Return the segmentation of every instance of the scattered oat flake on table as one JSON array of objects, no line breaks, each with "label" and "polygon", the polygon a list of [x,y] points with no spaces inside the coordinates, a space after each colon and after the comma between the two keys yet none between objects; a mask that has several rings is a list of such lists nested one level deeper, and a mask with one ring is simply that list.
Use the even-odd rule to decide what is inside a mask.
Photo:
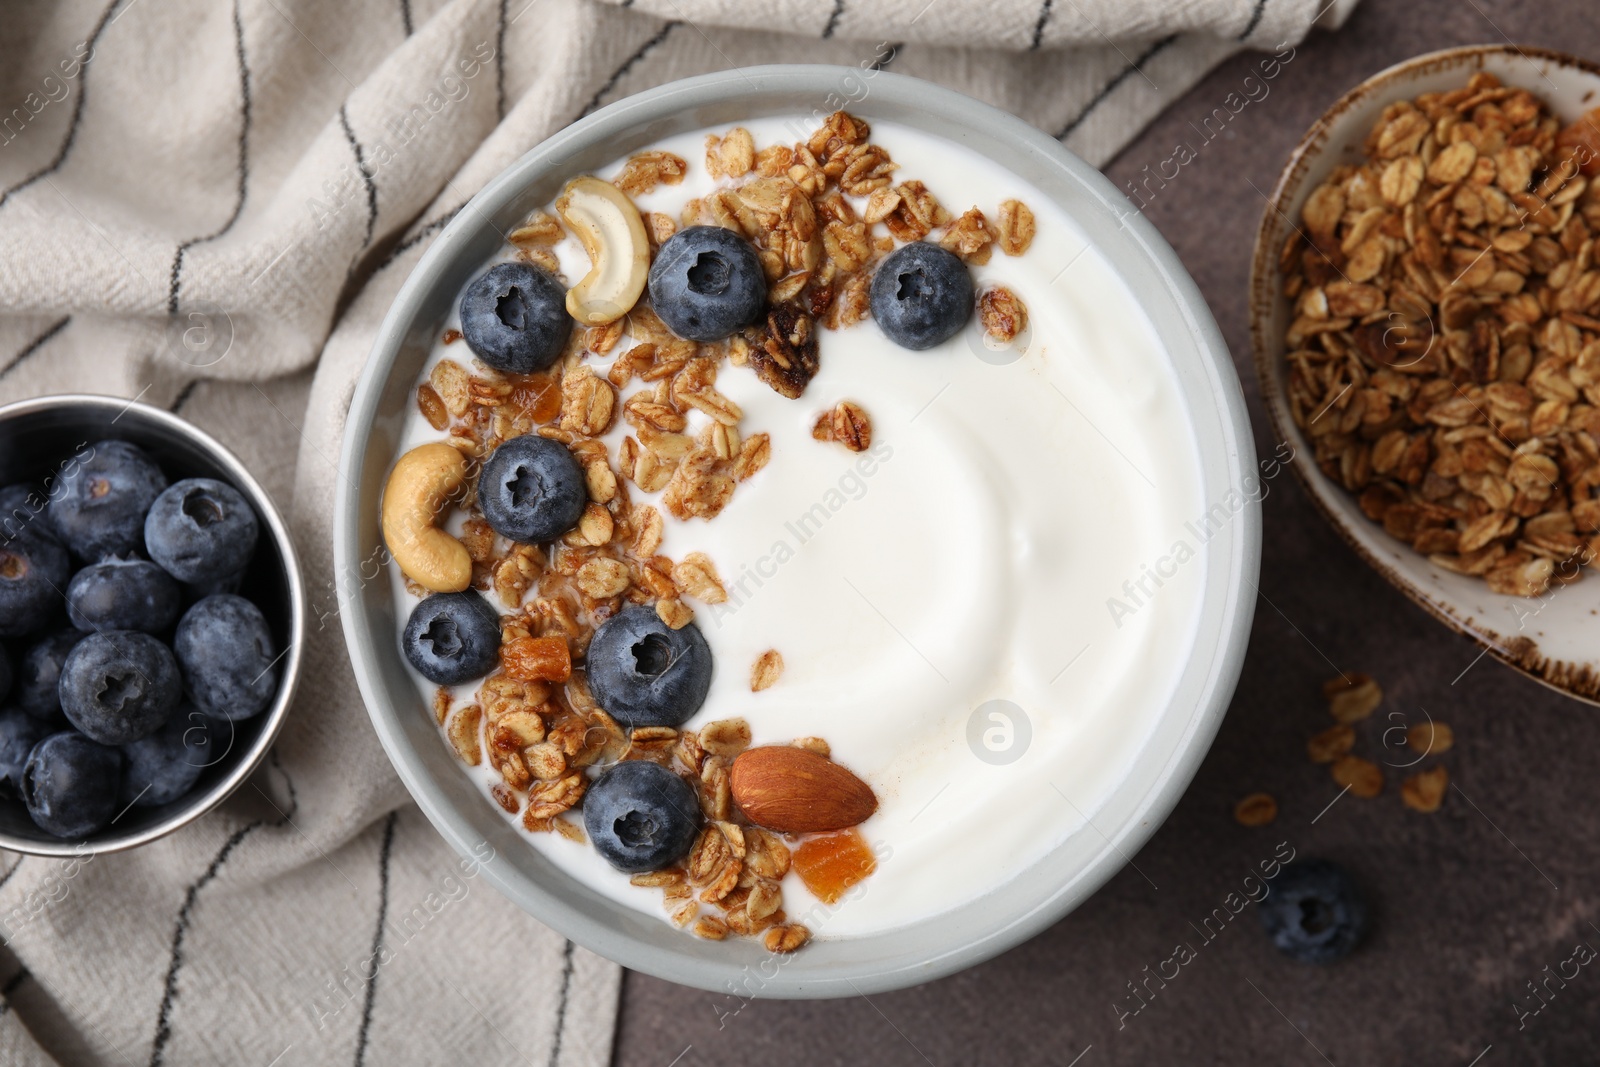
[{"label": "scattered oat flake on table", "polygon": [[785,667],[782,654],[770,648],[761,654],[753,665],[751,679],[751,691],[759,692],[769,688],[778,681]]},{"label": "scattered oat flake on table", "polygon": [[1311,762],[1319,764],[1328,764],[1349,753],[1354,746],[1355,736],[1353,728],[1346,724],[1339,724],[1320,732],[1307,741],[1307,752]]},{"label": "scattered oat flake on table", "polygon": [[1276,819],[1278,812],[1278,805],[1274,797],[1264,792],[1258,792],[1247,795],[1235,804],[1233,813],[1235,820],[1243,826],[1256,827],[1268,825]]},{"label": "scattered oat flake on table", "polygon": [[1449,783],[1448,771],[1442,766],[1436,766],[1408,778],[1401,786],[1401,799],[1408,808],[1423,813],[1432,813],[1439,809]]},{"label": "scattered oat flake on table", "polygon": [[1351,724],[1368,718],[1382,701],[1382,691],[1375,681],[1365,674],[1354,673],[1341,676],[1324,683],[1323,692],[1329,703],[1330,714],[1340,723]]},{"label": "scattered oat flake on table", "polygon": [[1421,755],[1437,755],[1450,750],[1453,746],[1453,730],[1447,724],[1440,722],[1430,722],[1412,726],[1407,730],[1406,737],[1407,745],[1418,750]]},{"label": "scattered oat flake on table", "polygon": [[1383,777],[1381,769],[1373,762],[1364,758],[1347,755],[1335,761],[1331,768],[1332,777],[1341,786],[1348,787],[1351,792],[1358,797],[1369,798],[1377,796],[1383,790]]}]

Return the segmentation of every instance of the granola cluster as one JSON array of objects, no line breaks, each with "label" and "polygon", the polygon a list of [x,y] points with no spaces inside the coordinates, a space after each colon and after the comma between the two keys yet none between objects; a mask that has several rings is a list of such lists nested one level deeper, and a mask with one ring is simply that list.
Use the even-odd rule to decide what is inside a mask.
[{"label": "granola cluster", "polygon": [[[682,225],[713,224],[736,230],[756,247],[770,287],[767,320],[721,343],[698,343],[676,337],[643,301],[614,323],[575,331],[563,358],[547,374],[504,375],[475,360],[441,359],[416,391],[418,411],[470,460],[460,507],[468,513],[460,539],[472,561],[472,587],[495,595],[503,611],[500,665],[460,707],[442,687],[433,702],[436,719],[462,761],[494,769],[493,798],[528,830],[583,840],[582,827],[567,815],[583,800],[590,769],[622,760],[648,759],[674,770],[693,786],[707,822],[683,867],[634,876],[634,885],[661,887],[671,920],[705,938],[760,935],[771,952],[793,951],[811,935],[784,915],[781,881],[791,868],[791,841],[744,818],[730,792],[730,765],[752,740],[744,719],[712,722],[698,731],[658,727],[623,728],[595,702],[586,683],[583,659],[597,627],[628,604],[648,605],[674,630],[694,619],[692,603],[719,604],[729,597],[713,561],[697,551],[675,560],[661,552],[665,519],[656,505],[635,503],[633,493],[660,494],[659,506],[678,520],[713,519],[771,457],[770,435],[746,429],[741,407],[716,388],[727,367],[747,369],[785,398],[799,398],[819,368],[818,330],[847,327],[867,317],[871,267],[897,243],[931,236],[972,264],[986,262],[995,243],[1009,256],[1025,253],[1035,231],[1032,213],[1018,200],[1001,205],[997,228],[976,207],[954,218],[919,181],[894,182],[895,165],[864,122],[839,111],[805,143],[758,148],[742,127],[708,139],[705,166],[720,182],[715,194],[686,202],[679,221],[656,211],[642,216],[652,253]],[[505,441],[530,432],[563,443],[585,471],[588,501],[579,525],[551,546],[520,545],[494,533],[476,507],[478,464]],[[630,157],[613,184],[630,196],[682,182],[690,164],[669,152],[649,151]],[[560,219],[541,211],[508,236],[520,257],[562,277],[554,247],[568,235]],[[819,417],[815,436],[858,452],[871,446],[872,423],[860,404],[843,400]],[[773,686],[783,671],[782,655],[769,649],[751,667],[751,691]],[[1020,299],[1005,291],[989,298],[1010,325],[1026,321]],[[844,885],[871,872],[870,859],[856,858]],[[615,449],[606,440],[620,418],[630,430]],[[806,737],[793,743],[827,756],[827,742]],[[858,840],[828,846],[833,859],[863,845]]]},{"label": "granola cluster", "polygon": [[1565,129],[1539,97],[1479,72],[1462,88],[1389,105],[1367,138],[1363,164],[1339,167],[1306,200],[1300,226],[1282,248],[1280,267],[1294,316],[1286,334],[1289,405],[1323,472],[1357,496],[1365,515],[1445,569],[1483,577],[1495,593],[1538,597],[1554,584],[1576,581],[1600,543],[1600,269],[1596,269],[1594,232],[1600,228],[1600,187],[1593,182],[1600,134],[1594,116]]}]

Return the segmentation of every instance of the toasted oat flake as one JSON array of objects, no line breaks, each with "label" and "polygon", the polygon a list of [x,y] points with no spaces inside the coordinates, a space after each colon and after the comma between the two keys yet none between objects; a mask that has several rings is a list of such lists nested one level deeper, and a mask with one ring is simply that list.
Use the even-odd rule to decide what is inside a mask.
[{"label": "toasted oat flake", "polygon": [[673,583],[681,593],[709,604],[724,603],[728,599],[726,591],[711,560],[704,553],[692,552],[674,567],[672,573]]},{"label": "toasted oat flake", "polygon": [[805,926],[797,924],[785,924],[768,930],[764,938],[764,944],[768,951],[776,953],[786,953],[795,951],[804,945],[810,938],[810,932]]},{"label": "toasted oat flake", "polygon": [[1437,811],[1441,805],[1449,783],[1448,770],[1442,766],[1435,766],[1414,775],[1404,781],[1401,787],[1401,799],[1408,808],[1423,813],[1431,813]]},{"label": "toasted oat flake", "polygon": [[1001,202],[998,217],[999,242],[1003,252],[1010,256],[1019,256],[1024,254],[1030,246],[1036,231],[1036,222],[1032,212],[1025,203],[1013,198]]},{"label": "toasted oat flake", "polygon": [[1001,344],[1008,344],[1026,329],[1028,322],[1026,306],[1014,292],[1005,286],[994,286],[981,291],[978,300],[978,316],[986,336]]},{"label": "toasted oat flake", "polygon": [[1314,735],[1307,743],[1308,756],[1313,763],[1328,764],[1349,753],[1353,747],[1356,739],[1353,727],[1346,724],[1339,724]]},{"label": "toasted oat flake", "polygon": [[578,588],[593,599],[602,599],[619,595],[627,589],[630,580],[627,567],[619,561],[607,558],[597,558],[583,565],[574,577]]},{"label": "toasted oat flake", "polygon": [[1278,812],[1278,804],[1274,797],[1264,792],[1255,792],[1240,799],[1234,806],[1233,813],[1235,820],[1243,826],[1256,827],[1268,825],[1276,819]]},{"label": "toasted oat flake", "polygon": [[1364,720],[1372,714],[1382,701],[1382,690],[1374,680],[1363,674],[1350,674],[1324,683],[1324,695],[1329,699],[1329,711],[1339,723],[1350,724]]},{"label": "toasted oat flake", "polygon": [[1412,725],[1406,732],[1406,744],[1423,755],[1436,755],[1449,751],[1453,746],[1453,730],[1445,723],[1434,721]]},{"label": "toasted oat flake", "polygon": [[655,608],[657,615],[666,625],[675,630],[680,629],[693,620],[694,615],[693,610],[676,598],[664,598],[657,601]]},{"label": "toasted oat flake", "polygon": [[761,654],[753,665],[750,685],[753,692],[763,691],[776,684],[783,672],[785,666],[783,656],[776,649],[769,649]]},{"label": "toasted oat flake", "polygon": [[1351,755],[1345,755],[1336,760],[1331,767],[1331,772],[1335,781],[1358,797],[1369,798],[1377,796],[1383,789],[1383,775],[1378,765],[1367,759]]}]

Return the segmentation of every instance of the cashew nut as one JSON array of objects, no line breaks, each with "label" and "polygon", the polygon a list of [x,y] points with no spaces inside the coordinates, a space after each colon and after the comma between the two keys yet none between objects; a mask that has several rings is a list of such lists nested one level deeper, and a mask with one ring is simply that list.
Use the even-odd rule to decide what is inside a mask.
[{"label": "cashew nut", "polygon": [[400,457],[385,486],[381,515],[383,536],[394,559],[408,577],[433,592],[460,592],[470,585],[473,564],[464,545],[436,525],[451,496],[460,490],[468,472],[463,454],[449,444],[437,442],[419,446]]},{"label": "cashew nut", "polygon": [[645,288],[650,258],[649,244],[640,213],[630,199],[613,184],[588,175],[571,180],[555,203],[557,213],[577,235],[591,260],[591,270],[567,292],[566,307],[575,320],[585,325],[603,325],[619,319],[632,308]]}]

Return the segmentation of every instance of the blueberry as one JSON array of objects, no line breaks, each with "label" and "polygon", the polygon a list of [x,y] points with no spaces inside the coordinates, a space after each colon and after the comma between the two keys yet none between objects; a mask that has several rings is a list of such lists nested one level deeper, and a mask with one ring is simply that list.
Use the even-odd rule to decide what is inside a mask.
[{"label": "blueberry", "polygon": [[162,728],[154,734],[121,746],[124,764],[119,801],[120,805],[157,806],[176,800],[191,789],[208,763],[210,754],[206,730],[190,718],[200,719],[200,713],[189,708],[174,714]]},{"label": "blueberry", "polygon": [[179,704],[182,686],[176,661],[168,647],[150,635],[129,631],[107,631],[86,636],[67,657],[58,684],[61,706],[71,724],[92,739],[107,745],[121,745],[153,733],[165,723]]},{"label": "blueberry", "polygon": [[28,485],[13,485],[0,489],[0,542],[8,541],[26,532],[44,535],[53,540],[60,541],[49,521],[48,512],[48,498],[38,495]]},{"label": "blueberry", "polygon": [[152,505],[144,525],[144,538],[150,558],[181,583],[212,583],[242,572],[250,559],[258,538],[258,522],[254,511],[242,494],[226,483],[206,478],[192,478],[177,482],[160,494]]},{"label": "blueberry", "polygon": [[488,674],[497,665],[501,634],[499,617],[492,606],[476,592],[470,589],[462,592],[433,594],[421,601],[412,611],[403,634],[402,647],[407,660],[429,681],[442,685],[459,684]]},{"label": "blueberry", "polygon": [[701,820],[699,806],[691,786],[671,770],[648,760],[631,760],[613,765],[601,774],[589,788],[583,802],[584,825],[596,851],[616,869],[630,874],[662,869],[686,856],[697,835]]},{"label": "blueberry", "polygon": [[35,745],[50,732],[50,727],[14,707],[0,711],[0,797],[13,799],[22,797],[23,773],[30,754]]},{"label": "blueberry", "polygon": [[1287,865],[1270,885],[1270,892],[1259,906],[1263,926],[1277,948],[1289,957],[1306,963],[1326,964],[1346,956],[1357,944],[1368,929],[1368,908],[1353,880],[1342,868],[1326,860],[1310,859]]},{"label": "blueberry", "polygon": [[58,620],[64,601],[64,592],[71,574],[71,562],[66,549],[60,543],[43,531],[29,527],[7,540],[0,540],[0,636],[14,637],[39,632]]},{"label": "blueberry", "polygon": [[679,337],[702,342],[720,341],[752,323],[761,313],[768,295],[763,267],[753,247],[738,234],[723,227],[701,225],[680,230],[662,245],[649,271],[648,286],[654,311]]},{"label": "blueberry", "polygon": [[954,254],[928,242],[907,243],[889,255],[877,268],[870,285],[870,308],[872,317],[896,345],[915,350],[934,348],[960,331],[974,311],[974,285],[965,264]]},{"label": "blueberry", "polygon": [[48,508],[51,524],[70,549],[82,559],[93,562],[110,555],[127,555],[143,550],[145,517],[154,501],[169,483],[155,462],[141,448],[123,441],[102,441],[92,445],[85,460],[62,473]]},{"label": "blueberry", "polygon": [[135,630],[153,634],[167,630],[179,616],[181,591],[178,583],[162,568],[148,561],[112,559],[83,568],[73,578],[67,588],[67,608],[69,619],[80,631]]},{"label": "blueberry", "polygon": [[24,772],[23,793],[31,818],[40,828],[57,837],[82,838],[104,827],[117,814],[121,757],[117,749],[105,746],[71,731],[52,735],[39,742],[30,755]]},{"label": "blueberry", "polygon": [[265,617],[253,603],[237,595],[221,594],[202,599],[182,615],[172,645],[182,672],[185,691],[200,711],[225,720],[243,720],[260,713],[270,704],[278,689],[277,650]]},{"label": "blueberry", "polygon": [[24,711],[36,718],[46,721],[54,720],[61,710],[58,688],[60,673],[69,653],[84,637],[83,632],[75,629],[64,629],[44,638],[28,648],[21,657],[16,684],[15,702]]},{"label": "blueberry", "polygon": [[625,727],[678,726],[694,715],[706,698],[712,678],[712,654],[697,625],[690,623],[677,630],[670,629],[649,607],[633,605],[599,625],[587,651],[587,679],[592,694],[601,707]]},{"label": "blueberry", "polygon": [[477,486],[478,503],[486,521],[498,533],[520,543],[533,544],[553,540],[576,526],[587,501],[586,477],[567,448],[555,441],[532,434],[510,439],[497,447],[484,464]]},{"label": "blueberry", "polygon": [[570,336],[573,321],[567,311],[565,288],[547,271],[521,261],[498,264],[468,285],[460,301],[461,334],[475,355],[494,368],[510,373],[529,374],[548,368],[559,358]]}]

